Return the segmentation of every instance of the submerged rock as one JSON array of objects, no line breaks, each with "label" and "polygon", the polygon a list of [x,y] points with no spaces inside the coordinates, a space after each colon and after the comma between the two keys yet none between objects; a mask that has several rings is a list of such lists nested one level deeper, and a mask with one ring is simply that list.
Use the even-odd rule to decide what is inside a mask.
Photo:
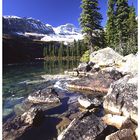
[{"label": "submerged rock", "polygon": [[105,109],[110,112],[114,114],[123,115],[129,117],[129,116],[134,120],[137,122],[138,118],[138,100],[137,89],[138,87],[137,82],[132,83],[131,81],[130,83],[130,76],[125,76],[125,77],[115,82],[111,85],[107,95],[106,96],[103,104],[104,108]]},{"label": "submerged rock", "polygon": [[60,101],[57,94],[54,89],[45,88],[45,89],[40,90],[35,92],[32,94],[28,96],[28,100],[33,103],[59,103]]}]

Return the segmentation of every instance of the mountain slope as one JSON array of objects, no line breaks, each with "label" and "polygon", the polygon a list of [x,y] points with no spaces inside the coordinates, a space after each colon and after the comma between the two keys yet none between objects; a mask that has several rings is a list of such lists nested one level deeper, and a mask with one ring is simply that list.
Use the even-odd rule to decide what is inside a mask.
[{"label": "mountain slope", "polygon": [[77,28],[72,24],[68,23],[64,25],[61,25],[57,27],[54,27],[48,24],[45,24],[38,20],[36,20],[32,18],[23,18],[15,16],[3,16],[3,33],[6,34],[15,34],[19,36],[24,36],[28,38],[29,37],[33,39],[37,39],[37,40],[49,42],[50,41],[57,41],[62,42],[60,41],[67,42],[72,42],[75,40],[82,40],[83,38],[83,36],[78,28]]},{"label": "mountain slope", "polygon": [[30,32],[42,34],[54,34],[54,32],[53,28],[48,27],[40,21],[38,20],[36,20],[32,18],[24,18],[13,16],[3,16],[3,33],[21,33]]}]

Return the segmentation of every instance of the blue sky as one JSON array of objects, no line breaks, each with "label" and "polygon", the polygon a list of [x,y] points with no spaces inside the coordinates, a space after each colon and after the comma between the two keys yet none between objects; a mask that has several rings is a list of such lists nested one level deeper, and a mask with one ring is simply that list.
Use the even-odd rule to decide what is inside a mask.
[{"label": "blue sky", "polygon": [[[42,22],[50,24],[55,27],[63,24],[70,23],[74,24],[77,27],[79,27],[78,19],[80,15],[81,11],[80,4],[81,4],[81,0],[3,0],[3,15],[14,15],[24,17],[33,17],[33,18],[41,20]],[[100,11],[103,17],[102,26],[104,26],[106,22],[107,18],[107,13],[106,15],[107,7],[107,0],[99,0],[99,4],[101,9]],[[129,0],[129,4],[131,5],[133,1],[133,4],[136,9],[136,13],[138,13],[138,4],[137,0]]]}]

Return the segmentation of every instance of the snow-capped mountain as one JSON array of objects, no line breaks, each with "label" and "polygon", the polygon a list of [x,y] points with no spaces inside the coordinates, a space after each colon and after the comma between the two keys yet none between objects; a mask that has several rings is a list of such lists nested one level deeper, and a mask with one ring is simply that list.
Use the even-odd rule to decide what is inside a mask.
[{"label": "snow-capped mountain", "polygon": [[55,34],[47,35],[40,40],[45,41],[60,41],[60,42],[62,41],[66,43],[69,42],[73,42],[75,40],[82,40],[83,38],[83,36],[78,28],[76,28],[73,24],[67,23],[68,24],[57,26],[59,27],[52,27],[55,32]]},{"label": "snow-capped mountain", "polygon": [[59,26],[55,28],[53,28],[56,34],[65,35],[75,35],[80,33],[80,30],[73,25],[74,24],[67,23],[67,24]]},{"label": "snow-capped mountain", "polygon": [[32,18],[27,18],[25,17],[23,18],[15,16],[3,16],[3,32],[6,33],[10,33],[14,32],[21,33],[30,32],[28,33],[34,32],[32,33],[47,34],[54,34],[54,32],[53,28],[47,26],[40,21],[38,20],[36,20]]},{"label": "snow-capped mountain", "polygon": [[30,36],[39,37],[41,41],[59,41],[68,42],[72,42],[75,40],[82,40],[83,38],[83,36],[78,28],[76,28],[73,24],[67,23],[67,24],[56,27],[54,27],[51,25],[42,23],[41,21],[31,18],[23,18],[15,16],[3,16],[3,33],[15,33],[15,34],[24,36],[28,37]]}]

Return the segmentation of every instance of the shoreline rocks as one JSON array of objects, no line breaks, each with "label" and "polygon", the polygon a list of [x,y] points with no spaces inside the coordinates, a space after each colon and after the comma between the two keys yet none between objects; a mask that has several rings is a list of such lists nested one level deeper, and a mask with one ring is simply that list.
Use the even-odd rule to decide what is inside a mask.
[{"label": "shoreline rocks", "polygon": [[72,81],[69,85],[68,83],[68,88],[73,89],[83,90],[87,90],[97,92],[95,91],[99,92],[107,94],[105,93],[107,93],[111,83],[112,83],[118,79],[121,78],[122,75],[118,76],[120,75],[116,76],[117,75],[112,72],[108,72],[100,71],[97,73],[95,73],[91,76],[86,76],[81,78],[77,80]]}]

